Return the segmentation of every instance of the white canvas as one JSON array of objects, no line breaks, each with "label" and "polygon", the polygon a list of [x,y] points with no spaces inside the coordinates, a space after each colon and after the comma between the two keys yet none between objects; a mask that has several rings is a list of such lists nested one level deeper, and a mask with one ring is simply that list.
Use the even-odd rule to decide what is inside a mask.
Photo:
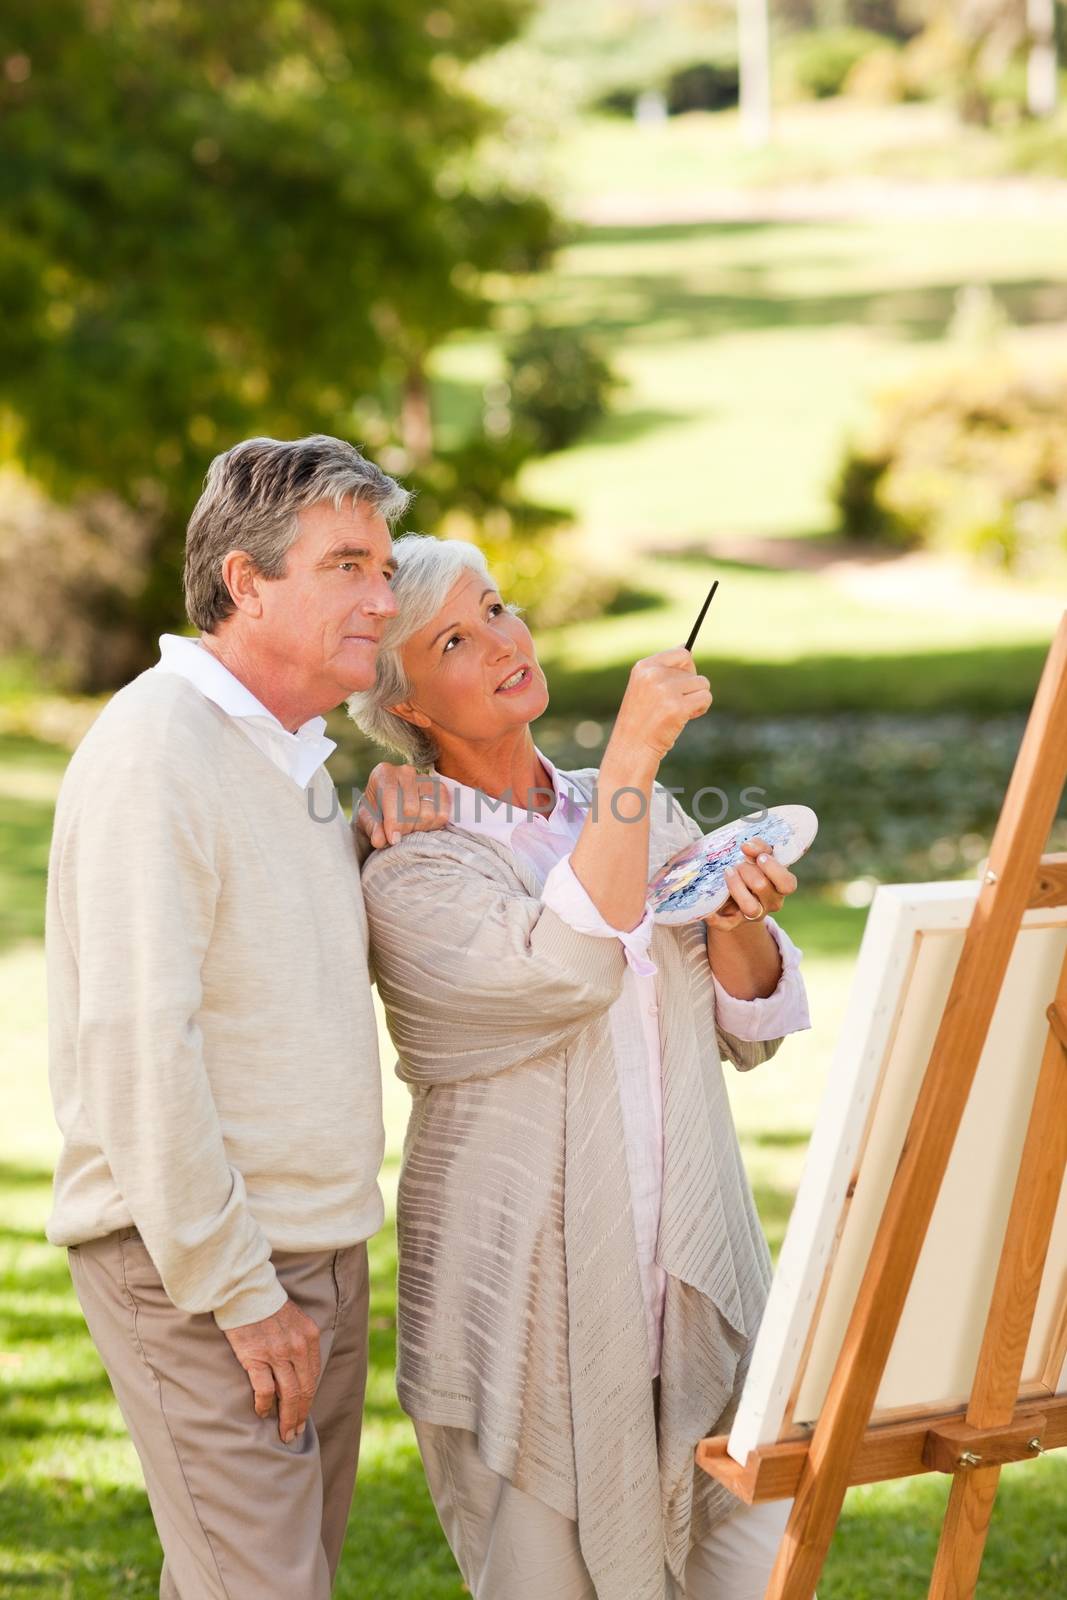
[{"label": "white canvas", "polygon": [[[810,1423],[817,1419],[871,1247],[977,894],[977,883],[880,888],[871,909],[846,1016],[729,1447],[730,1455],[742,1463],[752,1448],[780,1438],[787,1423]],[[1067,907],[1026,915],[878,1398],[876,1415],[923,1406],[953,1406],[969,1393],[1045,1036],[1045,1015],[1067,947]],[[1062,1197],[1024,1378],[1040,1377],[1067,1279],[1067,1193]]]}]

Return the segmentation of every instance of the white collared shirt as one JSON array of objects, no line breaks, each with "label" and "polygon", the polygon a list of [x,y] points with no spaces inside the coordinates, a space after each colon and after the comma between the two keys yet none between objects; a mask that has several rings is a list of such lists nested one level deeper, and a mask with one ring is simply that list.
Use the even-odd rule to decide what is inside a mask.
[{"label": "white collared shirt", "polygon": [[323,717],[315,716],[301,725],[295,733],[289,731],[222,662],[197,640],[183,636],[164,634],[160,639],[160,660],[153,670],[183,676],[232,718],[247,737],[302,789],[306,789],[314,774],[336,748],[336,743],[323,735],[327,723]]},{"label": "white collared shirt", "polygon": [[[561,782],[553,764],[538,750],[556,798],[552,810],[546,815],[496,801],[454,780],[438,776],[451,798],[452,822],[467,831],[487,835],[521,855],[542,882],[541,901],[578,932],[621,940],[628,964],[621,995],[609,1012],[625,1142],[638,1263],[644,1298],[652,1376],[659,1375],[666,1274],[656,1261],[663,1180],[663,1085],[655,966],[648,955],[654,924],[649,910],[635,929],[623,932],[607,924],[570,866],[570,854],[584,826],[586,809]],[[777,988],[769,997],[746,1001],[729,994],[713,975],[717,1021],[722,1030],[747,1041],[770,1040],[810,1027],[805,987],[799,968],[802,953],[769,916],[766,923],[778,946],[783,967]]]}]

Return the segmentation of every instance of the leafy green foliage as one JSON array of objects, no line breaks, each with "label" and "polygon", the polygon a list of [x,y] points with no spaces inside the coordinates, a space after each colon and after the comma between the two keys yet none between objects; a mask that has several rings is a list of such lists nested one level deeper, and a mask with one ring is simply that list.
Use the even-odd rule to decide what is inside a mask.
[{"label": "leafy green foliage", "polygon": [[476,432],[456,447],[437,451],[408,478],[417,494],[410,520],[419,528],[477,543],[485,553],[494,576],[509,599],[537,615],[540,604],[553,587],[561,566],[556,534],[568,517],[563,509],[532,501],[519,490],[518,476],[532,448],[528,439],[514,431],[492,438],[483,431]]},{"label": "leafy green foliage", "polygon": [[528,435],[539,451],[549,452],[566,448],[606,414],[609,395],[619,383],[596,341],[582,331],[535,324],[511,343],[507,353],[507,384],[515,430]]},{"label": "leafy green foliage", "polygon": [[0,400],[8,450],[54,496],[111,490],[149,522],[154,538],[137,593],[116,597],[116,610],[134,614],[145,635],[175,618],[182,529],[210,456],[242,436],[261,432],[287,438],[318,430],[358,438],[370,417],[394,424],[407,376],[452,329],[483,323],[488,313],[480,282],[486,269],[529,270],[552,246],[552,220],[542,201],[487,179],[477,159],[494,117],[463,85],[464,64],[509,39],[525,14],[526,0],[457,0],[446,9],[425,0],[186,0],[10,1],[0,25],[0,200],[6,221],[0,252]]},{"label": "leafy green foliage", "polygon": [[1006,566],[1040,570],[1053,567],[1067,555],[1067,369],[1043,362],[1032,367],[988,355],[923,376],[883,397],[871,438],[847,450],[839,472],[835,496],[843,530],[854,537],[962,550]]},{"label": "leafy green foliage", "polygon": [[673,76],[704,61],[736,66],[736,16],[731,0],[672,0],[670,5],[649,5],[646,0],[584,0],[579,6],[572,0],[540,0],[521,39],[505,52],[520,81],[537,93],[537,86],[551,98],[557,118],[596,105],[629,112],[637,95],[646,90],[665,91]]},{"label": "leafy green foliage", "polygon": [[813,32],[797,33],[787,40],[779,54],[777,65],[778,78],[788,94],[800,98],[825,99],[841,94],[850,75],[862,59],[874,51],[886,49],[885,41],[881,36],[866,29],[850,27],[839,27]]},{"label": "leafy green foliage", "polygon": [[675,71],[668,80],[666,87],[666,100],[669,113],[674,116],[695,110],[714,111],[737,105],[739,98],[739,65],[734,52],[711,59],[703,59]]}]

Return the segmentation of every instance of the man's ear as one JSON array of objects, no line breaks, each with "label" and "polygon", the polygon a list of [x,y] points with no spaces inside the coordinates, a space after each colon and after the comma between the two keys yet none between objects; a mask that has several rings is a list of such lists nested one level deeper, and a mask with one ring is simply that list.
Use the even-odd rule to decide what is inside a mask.
[{"label": "man's ear", "polygon": [[431,719],[418,709],[409,701],[405,701],[386,708],[393,714],[419,728],[426,729],[431,726]]},{"label": "man's ear", "polygon": [[260,586],[264,580],[247,551],[236,549],[228,552],[223,559],[220,571],[222,580],[236,608],[250,616],[261,616],[263,608]]}]

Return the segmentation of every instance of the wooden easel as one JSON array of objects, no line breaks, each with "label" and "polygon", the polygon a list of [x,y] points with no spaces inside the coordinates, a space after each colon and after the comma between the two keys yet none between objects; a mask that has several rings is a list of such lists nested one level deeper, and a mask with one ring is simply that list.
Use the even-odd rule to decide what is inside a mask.
[{"label": "wooden easel", "polygon": [[[969,1600],[974,1595],[1002,1465],[1067,1445],[1067,1394],[1037,1400],[1020,1395],[1023,1366],[1067,1160],[1067,958],[1047,1013],[1049,1027],[969,1404],[967,1410],[870,1426],[874,1405],[1025,910],[1067,904],[1067,855],[1041,857],[1067,777],[1067,612],[1049,653],[991,847],[990,858],[872,1250],[819,1420],[810,1438],[754,1449],[743,1467],[726,1455],[726,1436],[704,1440],[696,1452],[699,1464],[746,1502],[796,1497],[764,1600],[811,1600],[849,1486],[934,1471],[951,1474],[952,1487],[929,1592],[930,1600]],[[1058,1364],[1049,1362],[1048,1389],[1055,1391],[1067,1339],[1067,1307],[1063,1310]]]}]

